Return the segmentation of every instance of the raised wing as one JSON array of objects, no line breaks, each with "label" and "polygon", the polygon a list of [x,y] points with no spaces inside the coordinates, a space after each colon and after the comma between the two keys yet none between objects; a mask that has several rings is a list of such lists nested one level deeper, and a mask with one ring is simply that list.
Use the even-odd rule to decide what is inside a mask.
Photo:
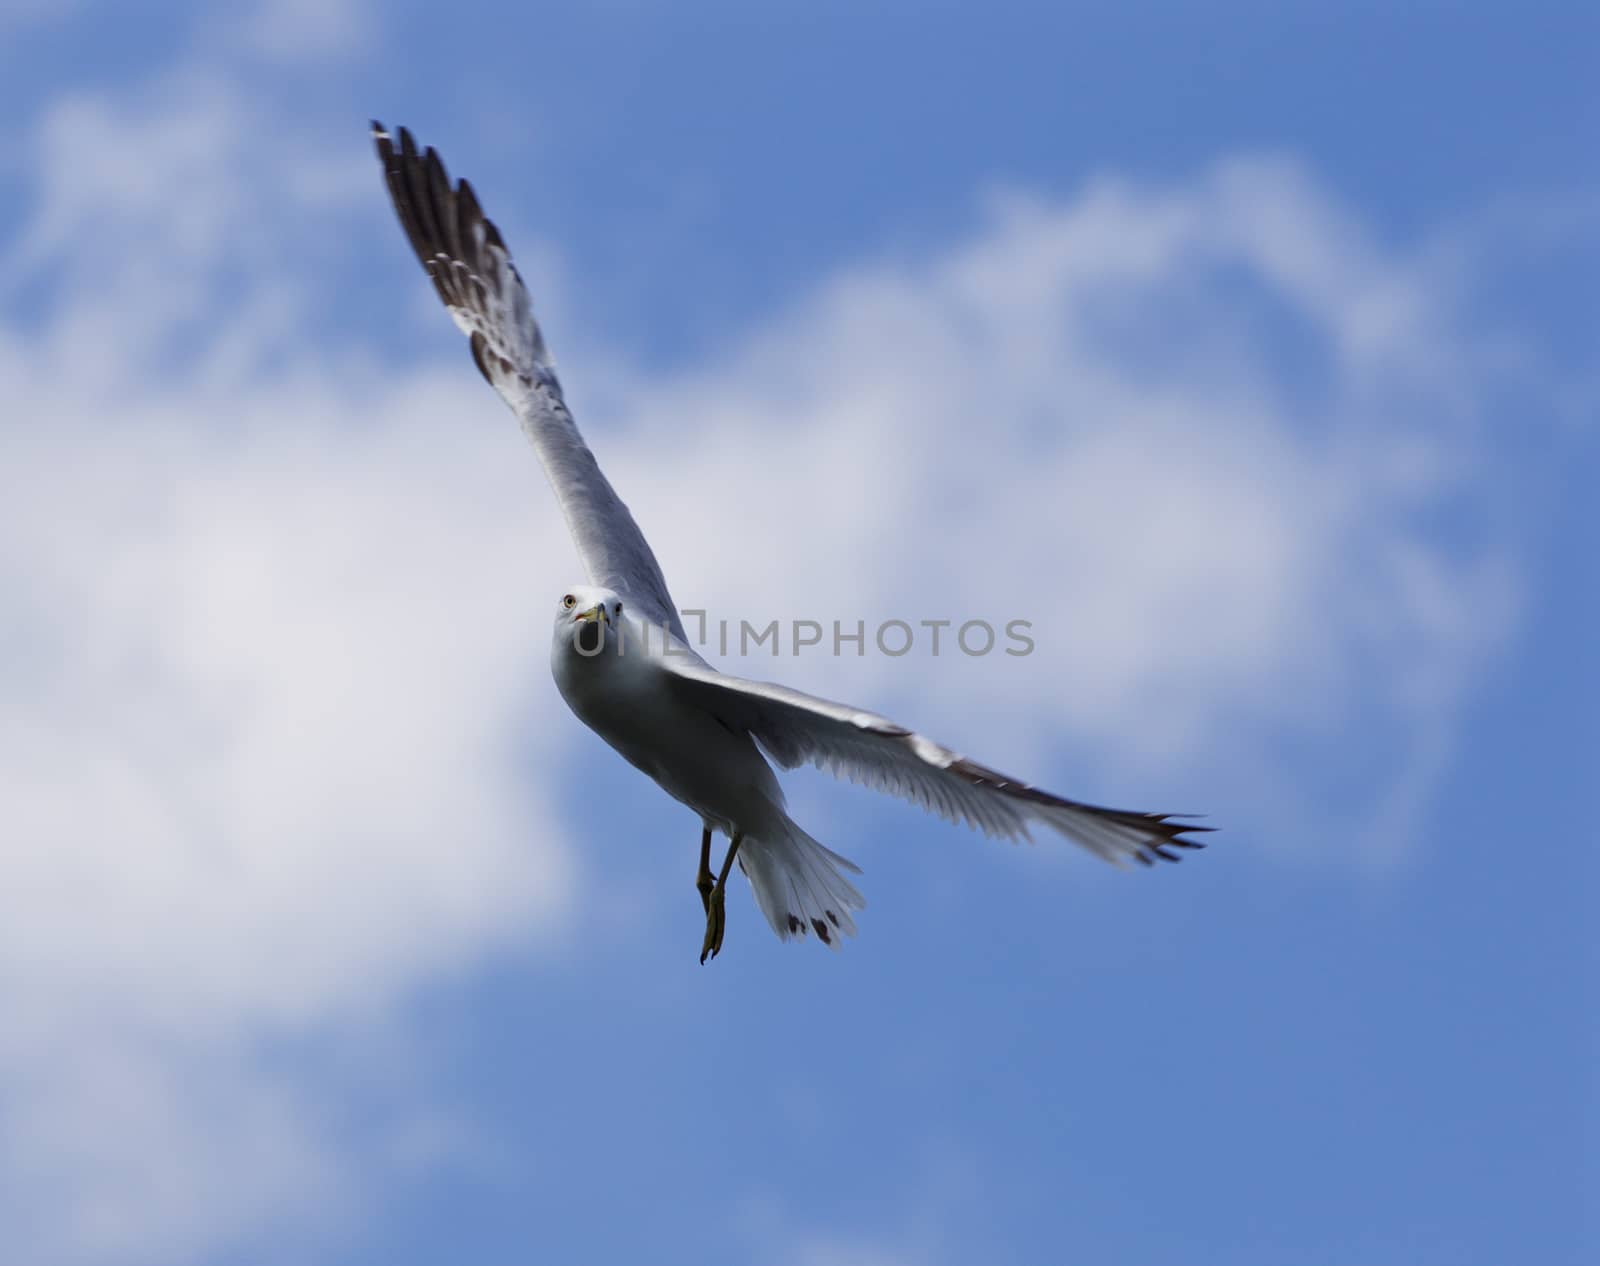
[{"label": "raised wing", "polygon": [[468,335],[475,364],[515,413],[542,462],[591,582],[621,592],[642,616],[684,638],[682,625],[655,557],[628,510],[604,476],[569,413],[524,284],[494,223],[484,216],[468,180],[452,186],[440,157],[431,146],[420,154],[408,129],[400,128],[398,149],[390,133],[374,120],[372,133],[395,208],[412,246],[457,326]]},{"label": "raised wing", "polygon": [[780,686],[735,678],[679,655],[659,660],[669,670],[671,686],[687,702],[712,713],[727,726],[750,733],[774,761],[786,770],[808,763],[855,782],[897,795],[954,822],[966,823],[993,837],[1028,840],[1030,824],[1044,824],[1113,864],[1181,860],[1173,849],[1198,849],[1204,845],[1184,835],[1212,829],[1174,820],[1178,815],[1124,811],[1075,802],[1038,789],[975,762],[881,716]]}]

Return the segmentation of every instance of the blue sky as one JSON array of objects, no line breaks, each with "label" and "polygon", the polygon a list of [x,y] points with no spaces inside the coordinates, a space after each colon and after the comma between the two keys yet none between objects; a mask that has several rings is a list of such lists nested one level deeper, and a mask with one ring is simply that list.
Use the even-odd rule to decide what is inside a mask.
[{"label": "blue sky", "polygon": [[[394,1263],[633,1260],[864,1266],[987,1262],[1472,1263],[1589,1261],[1596,1248],[1595,834],[1585,793],[1596,764],[1593,523],[1600,286],[1598,19],[1589,6],[846,6],[434,6],[274,0],[233,9],[82,3],[0,14],[0,505],[0,1010],[0,1222],[21,1263]],[[547,608],[577,567],[540,473],[410,259],[364,135],[368,117],[410,126],[474,183],[529,279],[579,421],[656,546],[679,603],[739,619],[1030,618],[1039,648],[1029,657],[749,657],[733,667],[872,706],[1061,793],[1139,808],[1204,810],[1222,830],[1208,852],[1154,873],[1119,874],[1057,840],[1013,850],[814,774],[786,778],[796,818],[865,868],[861,934],[838,954],[776,942],[741,886],[721,959],[699,968],[694,822],[568,715],[547,679]]]}]

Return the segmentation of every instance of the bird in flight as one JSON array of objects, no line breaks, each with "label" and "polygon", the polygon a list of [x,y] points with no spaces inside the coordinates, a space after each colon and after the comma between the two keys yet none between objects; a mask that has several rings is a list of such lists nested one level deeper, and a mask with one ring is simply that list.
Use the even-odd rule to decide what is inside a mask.
[{"label": "bird in flight", "polygon": [[[657,561],[635,521],[600,469],[569,413],[529,297],[505,243],[466,179],[453,184],[433,147],[420,151],[405,127],[395,136],[375,121],[371,131],[396,212],[413,248],[456,325],[467,335],[475,365],[515,414],[544,467],[587,573],[588,583],[571,585],[554,603],[551,663],[557,688],[572,711],[620,754],[698,816],[702,828],[696,883],[705,918],[700,963],[719,954],[726,930],[726,885],[735,863],[748,879],[761,912],[781,940],[815,937],[832,948],[856,931],[852,914],[866,903],[848,876],[860,869],[813,838],[790,817],[772,765],[788,770],[807,763],[895,795],[992,836],[1025,841],[1031,825],[1043,824],[1113,864],[1179,860],[1175,850],[1202,847],[1187,835],[1207,830],[1175,815],[1108,809],[1056,796],[980,764],[878,714],[774,685],[718,673],[690,646]],[[717,832],[730,841],[718,872],[711,870],[711,844]]]}]

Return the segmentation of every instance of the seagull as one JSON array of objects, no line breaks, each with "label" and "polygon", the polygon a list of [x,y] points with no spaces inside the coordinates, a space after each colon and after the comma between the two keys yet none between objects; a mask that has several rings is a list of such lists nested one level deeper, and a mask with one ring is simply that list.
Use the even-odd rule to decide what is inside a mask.
[{"label": "seagull", "polygon": [[[786,770],[810,763],[1001,839],[1029,840],[1031,826],[1042,824],[1114,865],[1180,860],[1176,850],[1203,847],[1191,834],[1212,829],[1181,820],[1190,816],[1109,809],[1056,796],[965,757],[881,715],[772,684],[741,679],[715,670],[689,643],[659,565],[636,522],[601,470],[569,412],[529,296],[504,240],[465,178],[453,184],[433,147],[420,150],[405,127],[395,136],[374,120],[371,131],[392,201],[408,239],[455,324],[467,335],[475,366],[515,414],[545,469],[589,580],[569,587],[554,604],[551,660],[554,682],[571,711],[623,757],[698,816],[702,830],[695,884],[705,918],[700,963],[719,955],[726,932],[726,886],[735,863],[748,880],[760,910],[780,940],[815,938],[832,949],[857,930],[852,914],[866,905],[850,878],[860,868],[813,838],[789,816],[773,764]],[[711,841],[720,832],[729,842],[718,872],[711,872]]]}]

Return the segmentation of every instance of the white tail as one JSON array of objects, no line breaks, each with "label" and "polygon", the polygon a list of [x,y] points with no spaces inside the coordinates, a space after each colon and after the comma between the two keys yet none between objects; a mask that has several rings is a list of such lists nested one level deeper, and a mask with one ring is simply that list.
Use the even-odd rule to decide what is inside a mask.
[{"label": "white tail", "polygon": [[786,833],[777,839],[746,837],[738,855],[738,864],[751,883],[758,906],[780,939],[802,939],[814,933],[823,943],[837,950],[843,935],[855,935],[856,927],[850,911],[864,909],[865,899],[842,872],[861,873],[858,866],[816,841],[785,816]]}]

